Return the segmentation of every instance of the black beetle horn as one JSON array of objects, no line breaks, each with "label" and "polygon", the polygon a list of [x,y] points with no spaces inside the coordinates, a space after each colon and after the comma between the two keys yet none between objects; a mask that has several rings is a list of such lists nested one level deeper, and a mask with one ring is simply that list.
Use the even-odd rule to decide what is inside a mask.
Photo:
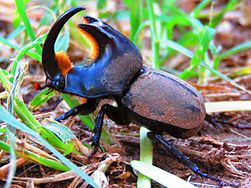
[{"label": "black beetle horn", "polygon": [[102,61],[106,61],[105,66],[106,67],[108,66],[109,62],[106,58],[111,58],[108,60],[113,60],[117,57],[124,57],[131,53],[131,57],[137,62],[132,63],[132,67],[133,66],[138,63],[142,66],[142,59],[141,54],[136,46],[125,36],[113,28],[105,22],[99,19],[88,16],[84,16],[83,19],[84,19],[84,23],[80,24],[78,24],[80,31],[84,31],[84,33],[87,32],[91,37],[86,36],[86,38],[91,38],[95,39],[90,41],[95,48],[96,42],[98,45],[98,54],[93,54],[99,57],[93,60],[95,60],[98,62]]},{"label": "black beetle horn", "polygon": [[58,64],[55,58],[55,54],[54,45],[59,34],[62,28],[67,21],[74,15],[80,11],[85,10],[85,8],[81,7],[75,7],[70,9],[60,16],[59,18],[52,27],[45,41],[42,53],[42,60],[43,68],[48,79],[53,80],[55,76],[61,72],[59,68]]}]

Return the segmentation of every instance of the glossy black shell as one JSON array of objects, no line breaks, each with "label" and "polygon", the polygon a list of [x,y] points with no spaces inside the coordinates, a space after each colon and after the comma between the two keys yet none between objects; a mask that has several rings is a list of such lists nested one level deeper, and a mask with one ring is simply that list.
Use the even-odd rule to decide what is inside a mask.
[{"label": "glossy black shell", "polygon": [[141,69],[142,65],[142,57],[140,52],[136,46],[125,36],[116,30],[106,23],[99,19],[93,18],[89,16],[84,16],[85,19],[89,20],[89,24],[79,24],[79,27],[92,35],[96,39],[99,44],[100,48],[100,52],[99,56],[93,63],[89,65],[85,65],[81,64],[75,66],[68,74],[66,80],[66,86],[64,90],[67,92],[78,95],[83,97],[92,98],[110,95],[120,95],[124,90],[127,85],[137,72]]},{"label": "glossy black shell", "polygon": [[98,21],[88,24],[82,24],[80,25],[83,29],[91,34],[98,41],[101,49],[99,57],[90,65],[85,65],[80,63],[73,68],[68,74],[66,80],[66,84],[65,91],[84,97],[90,98],[103,96],[110,95],[120,95],[123,91],[127,85],[137,72],[141,69],[142,65],[142,58],[141,54],[136,46],[126,37],[110,26],[104,22],[98,19],[92,18]]},{"label": "glossy black shell", "polygon": [[122,104],[127,107],[132,115],[132,120],[139,124],[148,127],[151,131],[167,132],[177,137],[187,138],[196,134],[203,124],[206,112],[202,95],[197,90],[187,83],[172,75],[162,71],[155,70],[151,68],[143,67],[141,75],[134,81],[129,89],[121,99]]},{"label": "glossy black shell", "polygon": [[[45,73],[46,73],[47,79],[51,81],[50,87],[63,92],[89,98],[93,98],[111,95],[120,95],[126,87],[129,82],[142,67],[142,57],[140,52],[136,46],[125,36],[101,20],[88,16],[84,17],[85,22],[78,25],[79,29],[91,35],[97,41],[99,50],[97,58],[90,64],[83,62],[72,62],[75,64],[65,77],[61,72],[57,61],[55,57],[54,45],[57,37],[64,24],[75,14],[85,9],[81,7],[73,7],[62,15],[60,17],[53,26],[49,33],[44,45],[42,62]],[[57,82],[60,77],[60,83]],[[57,87],[58,84],[62,87]]]}]

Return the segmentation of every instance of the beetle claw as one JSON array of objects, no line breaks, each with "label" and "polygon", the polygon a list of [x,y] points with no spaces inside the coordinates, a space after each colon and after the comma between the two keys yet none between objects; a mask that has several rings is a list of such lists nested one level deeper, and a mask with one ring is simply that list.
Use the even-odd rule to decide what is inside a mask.
[{"label": "beetle claw", "polygon": [[[99,145],[94,145],[93,149],[91,153],[88,157],[88,160],[91,160],[95,155],[98,151],[99,149],[103,152],[104,152],[101,146]],[[93,145],[93,144],[92,143],[92,145]]]},{"label": "beetle claw", "polygon": [[219,183],[220,188],[221,187],[224,185],[230,185],[230,184],[225,182],[220,179],[202,172],[198,167],[196,164],[195,164],[186,156],[180,151],[172,144],[167,140],[159,134],[154,133],[152,132],[148,132],[147,136],[151,139],[153,139],[157,141],[159,143],[164,146],[166,150],[172,154],[177,158],[180,160],[189,168],[196,174],[201,176],[202,177],[207,178]]}]

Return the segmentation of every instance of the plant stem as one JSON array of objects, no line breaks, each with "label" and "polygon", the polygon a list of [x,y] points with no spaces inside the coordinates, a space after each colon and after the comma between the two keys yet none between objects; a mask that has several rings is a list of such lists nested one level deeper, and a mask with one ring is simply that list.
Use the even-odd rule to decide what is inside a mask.
[{"label": "plant stem", "polygon": [[152,67],[158,69],[160,68],[159,59],[160,59],[159,54],[160,47],[158,38],[156,22],[154,11],[153,4],[153,0],[147,0],[148,9],[149,13],[150,24],[151,32],[151,38],[152,52],[153,60]]}]

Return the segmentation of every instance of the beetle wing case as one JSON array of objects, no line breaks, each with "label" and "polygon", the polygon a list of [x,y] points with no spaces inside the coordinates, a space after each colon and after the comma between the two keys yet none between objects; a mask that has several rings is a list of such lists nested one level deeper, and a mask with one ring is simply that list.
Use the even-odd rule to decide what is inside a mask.
[{"label": "beetle wing case", "polygon": [[[166,124],[162,126],[164,131],[166,126],[172,126],[187,130],[191,130],[193,132],[189,134],[195,134],[200,128],[204,121],[205,115],[205,110],[204,101],[201,94],[189,84],[174,76],[165,72],[155,70],[150,68],[144,67],[143,72],[135,81],[131,86],[128,92],[122,98],[122,102],[127,108],[143,117],[160,122],[157,128],[161,129],[161,123]],[[185,135],[181,137],[188,137],[192,135]]]}]

